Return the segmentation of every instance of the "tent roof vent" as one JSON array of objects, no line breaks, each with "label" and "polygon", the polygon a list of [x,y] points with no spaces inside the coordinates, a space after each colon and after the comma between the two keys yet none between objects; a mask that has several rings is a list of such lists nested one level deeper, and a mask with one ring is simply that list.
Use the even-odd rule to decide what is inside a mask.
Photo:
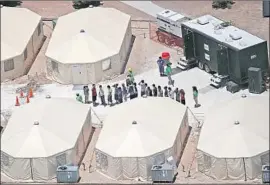
[{"label": "tent roof vent", "polygon": [[132,122],[133,125],[137,125],[137,122],[135,121]]},{"label": "tent roof vent", "polygon": [[247,97],[246,94],[242,94],[241,96],[242,98],[246,98]]},{"label": "tent roof vent", "polygon": [[36,121],[35,120],[34,125],[39,125],[39,123],[40,122]]},{"label": "tent roof vent", "polygon": [[235,121],[234,124],[235,125],[239,125],[241,123],[239,121]]},{"label": "tent roof vent", "polygon": [[81,28],[80,33],[85,33],[85,31],[86,30],[82,29]]},{"label": "tent roof vent", "polygon": [[50,95],[46,95],[46,99],[50,99],[52,97]]}]

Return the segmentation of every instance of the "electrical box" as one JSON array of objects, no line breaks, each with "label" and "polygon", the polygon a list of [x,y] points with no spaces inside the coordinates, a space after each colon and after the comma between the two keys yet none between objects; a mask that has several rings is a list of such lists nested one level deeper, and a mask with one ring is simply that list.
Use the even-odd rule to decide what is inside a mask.
[{"label": "electrical box", "polygon": [[270,166],[268,165],[263,165],[262,168],[262,182],[265,183],[270,183]]},{"label": "electrical box", "polygon": [[151,170],[152,176],[152,181],[155,182],[173,182],[174,180],[174,175],[175,177],[174,171],[175,167],[173,165],[166,163],[165,163],[161,165],[153,165]]},{"label": "electrical box", "polygon": [[79,180],[79,167],[77,166],[59,166],[57,169],[57,174],[56,172],[57,178],[57,182],[60,183],[77,183]]},{"label": "electrical box", "polygon": [[161,30],[176,36],[182,38],[181,25],[182,22],[189,20],[190,19],[180,14],[170,10],[163,10],[163,11],[157,14],[157,20],[158,28]]},{"label": "electrical box", "polygon": [[232,93],[236,93],[236,92],[240,91],[240,86],[237,84],[231,81],[229,81],[226,85],[226,90]]},{"label": "electrical box", "polygon": [[265,91],[265,87],[263,83],[263,77],[262,72],[260,68],[251,67],[249,68],[248,69],[248,88],[250,93],[259,94]]}]

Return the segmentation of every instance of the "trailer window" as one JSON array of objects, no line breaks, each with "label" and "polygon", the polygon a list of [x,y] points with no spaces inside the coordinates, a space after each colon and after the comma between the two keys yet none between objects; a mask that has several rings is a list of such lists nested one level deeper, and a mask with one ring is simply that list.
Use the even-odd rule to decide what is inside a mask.
[{"label": "trailer window", "polygon": [[205,59],[208,61],[210,61],[210,55],[206,53],[205,54]]},{"label": "trailer window", "polygon": [[205,44],[204,45],[204,49],[207,51],[209,51],[209,45]]}]

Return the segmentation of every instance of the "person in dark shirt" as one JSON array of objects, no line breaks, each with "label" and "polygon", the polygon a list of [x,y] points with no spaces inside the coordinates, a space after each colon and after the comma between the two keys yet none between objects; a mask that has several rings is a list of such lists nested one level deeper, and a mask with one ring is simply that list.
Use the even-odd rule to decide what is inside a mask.
[{"label": "person in dark shirt", "polygon": [[180,101],[184,106],[186,104],[185,97],[185,92],[182,88],[180,91]]},{"label": "person in dark shirt", "polygon": [[137,98],[138,96],[138,92],[137,85],[134,81],[133,85],[134,83],[134,89],[135,91],[134,98]]},{"label": "person in dark shirt", "polygon": [[96,105],[97,95],[97,91],[94,83],[92,86],[91,92],[92,90],[92,100],[94,107]]},{"label": "person in dark shirt", "polygon": [[149,96],[153,96],[151,88],[148,86],[147,89],[146,93],[148,97]]},{"label": "person in dark shirt", "polygon": [[135,98],[135,91],[134,84],[130,84],[132,85],[129,85],[128,89],[129,97],[130,95],[130,100]]},{"label": "person in dark shirt", "polygon": [[123,101],[123,95],[122,88],[120,87],[117,88],[117,92],[118,96],[117,94],[118,98],[119,103],[122,103]]},{"label": "person in dark shirt", "polygon": [[176,88],[175,91],[175,98],[177,102],[180,102],[180,92],[178,88]]},{"label": "person in dark shirt", "polygon": [[85,104],[89,103],[89,89],[87,85],[83,87],[83,89],[85,100],[84,98],[85,101],[84,102]]},{"label": "person in dark shirt", "polygon": [[165,85],[164,90],[164,95],[165,97],[169,97],[167,85],[166,87]]},{"label": "person in dark shirt", "polygon": [[117,90],[118,84],[115,84],[113,85],[114,89],[114,98],[116,102],[117,105],[119,103],[118,98],[118,94]]},{"label": "person in dark shirt", "polygon": [[107,100],[109,105],[112,105],[112,90],[110,86],[110,85],[107,86],[108,92],[108,96]]},{"label": "person in dark shirt", "polygon": [[152,85],[153,89],[153,96],[156,97],[157,97],[157,89],[155,85],[155,84]]},{"label": "person in dark shirt", "polygon": [[140,81],[139,84],[141,88],[141,97],[145,96],[146,92],[146,84],[143,79],[142,81],[141,79],[141,83]]}]

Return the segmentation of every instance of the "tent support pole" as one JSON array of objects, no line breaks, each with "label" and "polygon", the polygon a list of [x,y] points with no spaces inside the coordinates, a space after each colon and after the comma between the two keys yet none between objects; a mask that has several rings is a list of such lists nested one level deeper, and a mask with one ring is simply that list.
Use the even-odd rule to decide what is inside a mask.
[{"label": "tent support pole", "polygon": [[31,179],[34,180],[33,175],[33,161],[32,160],[34,159],[30,159],[30,165],[31,175]]},{"label": "tent support pole", "polygon": [[244,171],[245,175],[245,181],[247,181],[246,166],[245,163],[245,159],[243,158]]}]

